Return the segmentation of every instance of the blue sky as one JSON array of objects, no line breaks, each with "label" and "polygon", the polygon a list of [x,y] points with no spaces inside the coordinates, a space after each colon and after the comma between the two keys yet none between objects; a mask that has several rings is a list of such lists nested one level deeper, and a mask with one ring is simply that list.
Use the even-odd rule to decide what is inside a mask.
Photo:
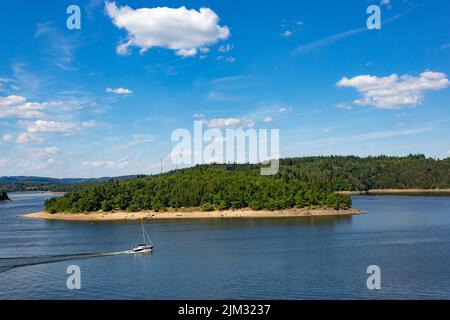
[{"label": "blue sky", "polygon": [[[423,153],[429,156],[443,158],[450,155],[450,93],[448,76],[450,72],[450,4],[447,0],[335,1],[324,0],[312,1],[191,1],[123,0],[106,3],[102,1],[33,1],[17,0],[3,3],[0,15],[0,35],[3,40],[0,53],[0,175],[33,175],[57,177],[95,177],[158,172],[162,155],[165,171],[174,167],[168,156],[175,144],[171,139],[172,132],[180,127],[192,130],[194,120],[200,117],[224,130],[227,126],[280,129],[281,156],[336,155],[405,155],[411,153]],[[368,30],[366,9],[371,4],[381,5],[382,30]],[[81,7],[81,30],[68,30],[66,8],[73,3]]]}]

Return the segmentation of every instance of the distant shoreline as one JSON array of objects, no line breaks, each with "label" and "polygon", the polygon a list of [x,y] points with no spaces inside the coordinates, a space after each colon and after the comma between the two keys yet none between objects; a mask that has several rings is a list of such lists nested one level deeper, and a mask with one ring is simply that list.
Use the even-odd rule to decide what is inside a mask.
[{"label": "distant shoreline", "polygon": [[[336,193],[344,195],[364,195],[371,194],[382,195],[386,194],[387,195],[392,194],[390,195],[401,194],[450,194],[450,189],[369,189],[371,190],[351,191],[337,191]],[[18,191],[16,192],[9,192],[9,194],[34,193],[63,195],[69,192],[37,191]]]},{"label": "distant shoreline", "polygon": [[68,192],[62,192],[44,191],[18,191],[14,192],[9,192],[9,194],[30,194],[34,193],[43,194],[63,194],[63,195],[67,193]]},{"label": "distant shoreline", "polygon": [[79,214],[65,213],[52,214],[45,212],[41,212],[23,215],[20,215],[19,217],[31,219],[38,219],[62,221],[80,221],[84,222],[113,221],[133,221],[145,219],[150,220],[172,220],[195,219],[223,219],[238,218],[249,219],[256,218],[260,219],[269,218],[286,218],[307,217],[330,216],[348,216],[365,214],[368,213],[357,209],[340,210],[330,209],[296,209],[272,211],[254,211],[250,210],[238,210],[234,211],[230,210],[224,211],[205,212],[199,211],[185,211],[173,212],[175,211],[164,212],[142,211],[133,213],[120,211],[110,213],[106,212],[84,213]]},{"label": "distant shoreline", "polygon": [[338,194],[349,195],[404,195],[418,195],[422,194],[433,195],[450,195],[450,189],[373,189],[365,191],[339,191]]}]

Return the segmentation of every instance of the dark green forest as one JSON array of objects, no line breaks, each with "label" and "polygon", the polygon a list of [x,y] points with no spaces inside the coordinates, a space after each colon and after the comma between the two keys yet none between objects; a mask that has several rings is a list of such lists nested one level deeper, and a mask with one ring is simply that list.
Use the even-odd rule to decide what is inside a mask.
[{"label": "dark green forest", "polygon": [[0,189],[0,202],[2,201],[6,201],[10,200],[7,194],[7,193],[4,189]]},{"label": "dark green forest", "polygon": [[51,213],[64,212],[84,212],[120,210],[136,211],[143,210],[163,211],[168,209],[189,208],[200,208],[205,211],[250,208],[254,210],[275,210],[299,207],[328,207],[338,209],[348,209],[351,205],[350,197],[334,193],[329,183],[308,183],[298,180],[288,180],[275,177],[264,177],[260,175],[258,170],[228,170],[224,167],[210,166],[200,166],[195,168],[180,170],[166,174],[125,182],[113,181],[77,192],[69,193],[62,197],[49,199],[45,203],[47,211]]},{"label": "dark green forest", "polygon": [[[0,177],[0,187],[10,192],[72,192],[81,190],[88,187],[103,183],[110,180],[112,178],[74,179],[58,179],[39,177],[31,177],[22,176],[18,177]],[[120,181],[134,180],[135,179],[146,177],[145,175],[137,175],[133,176],[126,176],[114,178]]]},{"label": "dark green forest", "polygon": [[0,187],[6,190],[11,193],[14,192],[67,192],[78,191],[84,188],[93,185],[91,184],[68,184],[58,183],[36,182],[0,182]]},{"label": "dark green forest", "polygon": [[315,181],[331,181],[333,189],[337,191],[365,191],[373,189],[441,189],[450,188],[450,158],[443,160],[437,160],[420,155],[412,155],[405,157],[393,157],[383,156],[362,158],[353,156],[315,157],[285,159],[281,161],[280,177],[290,179],[297,179],[308,182]]},{"label": "dark green forest", "polygon": [[324,207],[342,209],[352,206],[350,197],[336,194],[335,191],[361,191],[373,189],[407,189],[412,188],[427,189],[450,188],[450,159],[440,160],[431,159],[421,155],[413,155],[406,157],[388,157],[384,156],[363,158],[355,157],[312,157],[283,159],[280,163],[280,170],[277,176],[265,177],[259,174],[260,165],[243,164],[203,165],[192,168],[179,170],[160,175],[120,182],[114,179],[102,184],[92,185],[76,192],[71,192],[63,197],[51,199],[46,202],[46,210],[51,213],[64,212],[84,212],[120,210],[136,211],[143,210],[152,210],[159,211],[169,209],[199,207],[205,211],[248,208],[256,210],[272,210],[309,207]]}]

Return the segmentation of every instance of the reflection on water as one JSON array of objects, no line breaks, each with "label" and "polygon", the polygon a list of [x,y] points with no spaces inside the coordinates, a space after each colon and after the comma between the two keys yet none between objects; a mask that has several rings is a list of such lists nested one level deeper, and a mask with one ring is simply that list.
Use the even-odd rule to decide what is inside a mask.
[{"label": "reflection on water", "polygon": [[[147,220],[146,222],[155,225],[168,225],[175,224],[179,225],[181,223],[187,225],[201,225],[213,227],[232,227],[236,228],[257,227],[287,227],[304,226],[327,227],[333,227],[342,224],[351,224],[353,216],[342,216],[338,217],[326,216],[321,216],[319,217],[305,217],[283,218],[258,218],[250,219],[246,218],[202,219],[181,219],[177,220],[171,219],[163,219]],[[118,221],[92,222],[81,221],[72,223],[75,224],[108,225],[124,225],[128,224],[133,225],[142,223],[139,221]]]},{"label": "reflection on water", "polygon": [[[318,217],[266,219],[235,219],[167,221],[147,221],[147,229],[157,249],[152,255],[123,254],[133,247],[141,236],[139,222],[113,223],[74,223],[21,219],[18,215],[42,210],[44,200],[53,194],[12,194],[13,202],[0,204],[0,299],[261,299],[450,299],[450,197],[359,196],[354,198],[354,207],[370,212],[366,215],[347,217]],[[380,265],[382,272],[382,290],[377,292],[366,290],[366,267],[373,264]],[[72,264],[80,265],[82,273],[82,290],[74,292],[66,289],[66,267]]]}]

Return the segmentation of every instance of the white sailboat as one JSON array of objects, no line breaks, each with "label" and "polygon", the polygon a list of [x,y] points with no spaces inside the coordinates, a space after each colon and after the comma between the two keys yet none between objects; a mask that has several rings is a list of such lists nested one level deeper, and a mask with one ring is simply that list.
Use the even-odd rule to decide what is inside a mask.
[{"label": "white sailboat", "polygon": [[143,221],[141,221],[142,232],[143,240],[142,244],[138,244],[137,246],[133,248],[133,252],[136,254],[147,253],[153,252],[154,247],[152,242],[151,242],[150,238],[145,229],[143,223]]}]

